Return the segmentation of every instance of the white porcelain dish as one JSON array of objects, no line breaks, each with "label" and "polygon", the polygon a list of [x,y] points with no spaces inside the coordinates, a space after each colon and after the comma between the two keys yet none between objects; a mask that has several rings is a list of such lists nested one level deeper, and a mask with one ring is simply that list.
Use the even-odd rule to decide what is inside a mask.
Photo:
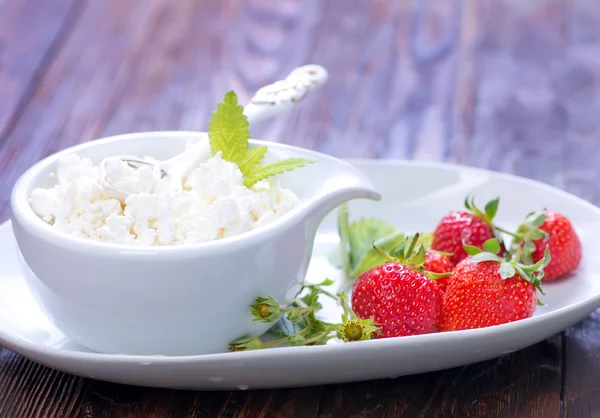
[{"label": "white porcelain dish", "polygon": [[92,141],[64,150],[41,161],[25,172],[14,187],[11,199],[11,215],[14,233],[19,247],[20,261],[27,283],[46,314],[65,335],[95,351],[109,353],[178,355],[205,354],[226,350],[230,342],[247,334],[262,334],[272,325],[253,321],[247,314],[247,306],[260,295],[268,294],[285,304],[292,301],[300,290],[309,262],[317,228],[325,215],[346,200],[362,198],[378,199],[380,195],[365,176],[353,166],[332,157],[300,148],[251,140],[251,145],[268,145],[265,163],[290,157],[305,158],[316,162],[306,167],[278,176],[282,186],[294,191],[302,201],[299,205],[267,225],[233,237],[198,244],[143,247],[92,241],[58,232],[35,215],[29,203],[29,197],[34,188],[50,184],[56,180],[48,175],[55,171],[60,158],[71,153],[90,158],[94,164],[111,155],[144,155],[164,159],[184,151],[187,143],[207,134],[196,132],[148,132],[122,135]]},{"label": "white porcelain dish", "polygon": [[[580,269],[570,278],[545,285],[544,307],[540,307],[533,318],[491,328],[347,343],[334,343],[324,346],[279,348],[264,350],[191,356],[148,356],[93,353],[66,337],[51,324],[32,296],[21,273],[10,222],[0,227],[0,344],[40,363],[74,374],[119,383],[185,389],[252,389],[303,386],[395,377],[464,365],[500,356],[548,338],[582,319],[600,307],[600,259],[595,255],[599,249],[600,209],[578,198],[546,185],[508,175],[451,165],[384,161],[353,161],[352,163],[370,178],[383,195],[381,202],[356,201],[349,204],[352,219],[363,215],[380,217],[408,231],[430,230],[445,211],[461,206],[465,194],[472,191],[483,201],[498,194],[502,198],[497,221],[505,227],[514,227],[528,211],[546,206],[571,217],[584,244],[584,257]],[[337,278],[339,273],[327,261],[328,252],[337,244],[334,212],[323,221],[318,231],[308,272],[308,281],[320,281],[326,276]],[[337,318],[339,314],[335,307],[325,305],[324,314]]]}]

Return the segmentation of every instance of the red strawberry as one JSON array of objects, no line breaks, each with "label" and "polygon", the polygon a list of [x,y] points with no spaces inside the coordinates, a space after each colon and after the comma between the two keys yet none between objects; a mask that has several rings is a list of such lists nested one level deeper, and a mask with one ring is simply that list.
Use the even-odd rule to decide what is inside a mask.
[{"label": "red strawberry", "polygon": [[413,335],[433,332],[440,314],[443,292],[440,286],[428,277],[423,265],[426,258],[425,248],[421,245],[415,254],[413,250],[418,240],[418,233],[413,239],[405,241],[395,252],[396,258],[375,248],[388,262],[365,272],[359,276],[353,285],[352,298],[352,308],[356,315],[363,319],[373,318],[376,326],[382,331],[381,337],[387,337]]},{"label": "red strawberry", "polygon": [[[487,203],[483,212],[476,207],[474,203],[474,199],[469,200],[469,196],[466,197],[465,204],[467,211],[453,211],[445,215],[438,224],[433,234],[432,249],[450,254],[449,258],[453,265],[457,264],[468,255],[463,248],[463,243],[482,249],[483,242],[496,237],[496,230],[492,222],[498,208],[499,199],[497,198]],[[504,254],[504,248],[502,245],[499,255]]]},{"label": "red strawberry", "polygon": [[[545,252],[545,257],[538,263],[528,266],[511,261],[506,261],[495,255],[500,246],[496,240],[492,239],[484,245],[489,252],[481,252],[465,259],[458,264],[454,270],[444,297],[442,310],[438,327],[438,331],[449,331],[478,328],[498,325],[531,317],[535,310],[538,299],[536,289],[541,290],[540,283],[537,277],[550,260],[549,252]],[[471,246],[470,253],[474,253],[478,251]]]},{"label": "red strawberry", "polygon": [[[444,255],[438,252],[434,251],[428,251],[426,254],[426,258],[423,264],[423,268],[427,271],[434,273],[451,273],[453,269],[453,266],[449,259]],[[442,291],[446,291],[449,276],[445,276],[437,279],[436,282],[441,287]]]},{"label": "red strawberry", "polygon": [[430,333],[434,331],[441,311],[443,293],[439,285],[422,273],[418,272],[407,266],[397,263],[390,262],[374,268],[360,275],[353,285],[352,298],[352,308],[356,315],[364,320],[373,317],[375,323],[380,329],[383,337],[405,336]]},{"label": "red strawberry", "polygon": [[579,266],[582,256],[582,247],[581,242],[569,219],[561,214],[546,211],[538,215],[532,213],[527,216],[525,221],[517,230],[513,244],[513,250],[524,264],[533,264],[543,258],[545,249],[549,247],[551,261],[544,270],[543,282],[554,280],[574,270]]}]

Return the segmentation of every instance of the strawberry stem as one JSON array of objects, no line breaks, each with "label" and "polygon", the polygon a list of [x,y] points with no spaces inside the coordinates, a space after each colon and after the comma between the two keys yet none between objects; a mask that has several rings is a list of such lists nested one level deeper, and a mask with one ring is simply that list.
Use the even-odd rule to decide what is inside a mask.
[{"label": "strawberry stem", "polygon": [[[290,338],[291,337],[285,337],[280,339],[272,341],[268,343],[263,343],[261,348],[271,348],[289,342]],[[296,334],[295,335],[299,336],[303,336],[307,334],[312,328],[314,324],[309,324],[309,325],[300,331]]]},{"label": "strawberry stem", "polygon": [[517,234],[500,227],[496,226],[495,225],[495,229],[501,232],[511,236],[514,238],[521,238]]}]

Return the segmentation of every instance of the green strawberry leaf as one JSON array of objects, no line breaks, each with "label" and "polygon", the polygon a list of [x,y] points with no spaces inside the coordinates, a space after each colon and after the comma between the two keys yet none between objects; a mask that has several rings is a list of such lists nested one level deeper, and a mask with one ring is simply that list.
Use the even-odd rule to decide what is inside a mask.
[{"label": "green strawberry leaf", "polygon": [[493,238],[492,238],[490,239],[489,239],[483,243],[483,249],[493,254],[497,254],[500,250],[501,248],[499,243],[497,239]]},{"label": "green strawberry leaf", "polygon": [[465,244],[463,242],[463,247],[466,253],[471,256],[474,256],[478,254],[484,252],[479,248],[471,245]]},{"label": "green strawberry leaf", "polygon": [[341,250],[340,246],[336,246],[338,247],[335,247],[329,252],[328,257],[328,262],[333,266],[338,269],[343,269],[345,264],[344,262],[344,258],[343,254],[347,256],[347,252],[344,253]]},{"label": "green strawberry leaf", "polygon": [[416,254],[410,260],[411,263],[415,265],[421,265],[425,262],[426,258],[426,254],[425,247],[420,245],[419,249]]},{"label": "green strawberry leaf", "polygon": [[499,198],[495,198],[487,203],[484,208],[485,214],[488,220],[491,222],[495,216],[497,212],[499,204]]},{"label": "green strawberry leaf", "polygon": [[300,158],[289,158],[287,159],[278,161],[265,166],[259,166],[251,169],[245,174],[244,184],[246,187],[250,187],[260,181],[279,174],[282,174],[287,171],[293,171],[294,169],[303,167],[314,162],[312,161]]},{"label": "green strawberry leaf", "polygon": [[505,279],[513,277],[516,273],[515,269],[510,263],[506,262],[501,262],[499,272],[502,279]]},{"label": "green strawberry leaf", "polygon": [[[356,278],[366,271],[383,264],[387,262],[387,260],[373,248],[370,248],[351,271],[351,278]],[[384,251],[389,253],[405,241],[405,235],[400,232],[395,232],[385,237],[375,241],[375,246]]]},{"label": "green strawberry leaf", "polygon": [[471,262],[476,263],[487,261],[491,261],[502,262],[503,260],[495,254],[486,252],[482,252],[480,253],[472,256],[471,258]]},{"label": "green strawberry leaf", "polygon": [[[349,225],[349,248],[351,264],[351,269],[355,269],[365,256],[372,248],[373,242],[397,232],[395,227],[381,220],[373,218],[367,219],[363,218],[358,221],[354,222]],[[390,250],[389,246],[383,250]]]},{"label": "green strawberry leaf", "polygon": [[546,219],[546,214],[544,213],[542,213],[536,217],[531,223],[533,226],[538,227],[539,227],[543,224]]},{"label": "green strawberry leaf", "polygon": [[208,134],[212,153],[215,155],[221,151],[222,158],[230,162],[239,163],[243,160],[248,148],[248,140],[250,137],[249,126],[247,118],[243,112],[243,107],[238,104],[238,98],[234,91],[229,91],[225,96],[222,102],[217,105],[217,109],[213,113],[209,125]]},{"label": "green strawberry leaf", "polygon": [[334,282],[334,281],[328,278],[326,278],[320,283],[311,286],[328,286],[333,284]]},{"label": "green strawberry leaf", "polygon": [[[338,210],[337,224],[338,222],[338,234],[340,237],[340,245],[331,252],[329,258],[333,265],[339,268],[343,268],[345,277],[349,277],[352,266],[352,256],[350,250],[350,223],[348,219],[348,205],[343,203]],[[340,263],[336,264],[336,260]]]}]

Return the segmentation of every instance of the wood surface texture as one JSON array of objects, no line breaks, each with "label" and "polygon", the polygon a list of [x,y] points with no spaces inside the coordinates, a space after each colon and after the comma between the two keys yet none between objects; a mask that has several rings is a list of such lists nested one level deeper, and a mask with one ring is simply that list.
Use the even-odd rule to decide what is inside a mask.
[{"label": "wood surface texture", "polygon": [[[232,87],[244,102],[261,86],[286,76],[295,66],[316,62],[330,70],[330,82],[293,113],[252,128],[253,136],[307,147],[341,157],[396,158],[454,162],[514,173],[558,186],[595,204],[600,204],[600,5],[597,0],[246,0],[51,0],[0,0],[0,223],[9,218],[8,198],[15,181],[24,170],[45,156],[69,146],[103,136],[142,130],[205,130],[214,104]],[[226,392],[189,392],[128,387],[70,376],[36,364],[5,349],[0,350],[0,417],[323,417],[600,417],[600,316],[597,312],[567,331],[541,343],[494,360],[454,369],[388,380],[297,389]]]}]

